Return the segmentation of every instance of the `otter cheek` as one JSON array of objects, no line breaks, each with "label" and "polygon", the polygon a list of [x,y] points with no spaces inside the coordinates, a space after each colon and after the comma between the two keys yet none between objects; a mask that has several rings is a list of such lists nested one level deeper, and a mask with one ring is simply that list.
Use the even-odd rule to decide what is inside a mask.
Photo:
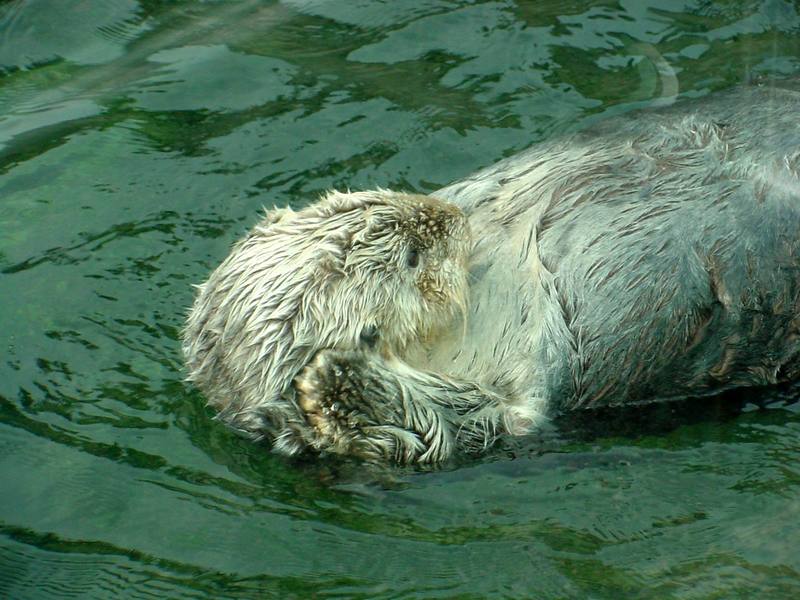
[{"label": "otter cheek", "polygon": [[441,287],[448,303],[457,303],[462,302],[466,292],[466,266],[463,262],[460,257],[447,258],[442,264],[441,273]]},{"label": "otter cheek", "polygon": [[456,220],[450,232],[448,248],[448,254],[455,259],[457,263],[465,265],[472,247],[472,236],[468,221],[464,215],[460,214],[460,218]]}]

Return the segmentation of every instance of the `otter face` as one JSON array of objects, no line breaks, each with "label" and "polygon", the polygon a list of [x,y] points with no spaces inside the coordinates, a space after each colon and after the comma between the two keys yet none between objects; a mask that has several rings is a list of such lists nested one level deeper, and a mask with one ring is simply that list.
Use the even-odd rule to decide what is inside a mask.
[{"label": "otter face", "polygon": [[467,261],[471,243],[467,219],[456,206],[430,197],[381,190],[357,193],[331,193],[316,203],[296,212],[286,209],[273,211],[233,248],[229,256],[201,287],[184,330],[184,351],[190,375],[225,419],[245,430],[262,430],[264,414],[279,428],[291,415],[291,403],[284,395],[296,374],[323,348],[351,349],[365,345],[383,352],[401,352],[411,341],[422,340],[450,324],[459,310],[465,312],[467,292]]},{"label": "otter face", "polygon": [[[348,220],[355,218],[355,226],[349,229],[350,235],[336,261],[322,261],[322,277],[326,279],[325,312],[326,318],[337,322],[339,335],[328,347],[352,348],[367,337],[370,342],[384,350],[400,351],[410,341],[424,338],[450,323],[454,314],[465,309],[467,290],[467,259],[471,244],[466,218],[457,207],[430,197],[379,191],[360,194],[332,194],[322,201]],[[353,215],[352,201],[362,202]]]}]

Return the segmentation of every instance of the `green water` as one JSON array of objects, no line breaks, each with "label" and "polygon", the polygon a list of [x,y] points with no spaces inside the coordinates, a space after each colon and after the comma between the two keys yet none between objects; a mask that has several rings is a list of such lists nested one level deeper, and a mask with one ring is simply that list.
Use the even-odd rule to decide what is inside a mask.
[{"label": "green water", "polygon": [[[224,257],[230,244],[257,220],[261,206],[305,204],[327,188],[388,187],[427,192],[546,138],[609,115],[727,88],[746,78],[780,77],[800,72],[800,3],[781,0],[460,2],[453,0],[213,2],[27,0],[0,3],[0,400],[0,598],[800,598],[800,413],[793,390],[624,414],[601,414],[502,445],[484,458],[426,472],[369,469],[349,462],[291,462],[237,437],[211,419],[201,396],[183,384],[178,334],[195,284]],[[753,403],[765,397],[773,402],[761,411]]]}]

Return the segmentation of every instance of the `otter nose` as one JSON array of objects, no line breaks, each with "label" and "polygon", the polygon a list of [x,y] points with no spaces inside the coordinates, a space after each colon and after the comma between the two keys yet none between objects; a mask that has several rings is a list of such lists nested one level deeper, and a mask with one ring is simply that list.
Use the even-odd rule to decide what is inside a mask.
[{"label": "otter nose", "polygon": [[374,349],[379,339],[379,332],[377,326],[372,324],[363,328],[360,334],[359,338],[361,343],[365,345],[370,349]]}]

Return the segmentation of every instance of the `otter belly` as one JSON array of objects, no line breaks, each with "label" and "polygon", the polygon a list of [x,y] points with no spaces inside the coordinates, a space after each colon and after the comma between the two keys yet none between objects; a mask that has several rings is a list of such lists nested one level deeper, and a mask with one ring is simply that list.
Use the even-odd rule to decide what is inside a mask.
[{"label": "otter belly", "polygon": [[[791,90],[745,88],[707,100],[687,103],[670,110],[606,122],[587,132],[547,143],[439,191],[438,195],[462,205],[474,231],[482,232],[473,254],[470,320],[461,353],[448,366],[462,376],[474,375],[505,392],[570,409],[709,394],[736,386],[768,384],[797,377],[800,351],[800,125],[800,94]],[[431,352],[443,368],[457,345],[451,341]]]},{"label": "otter belly", "polygon": [[[737,386],[770,384],[793,377],[797,363],[800,320],[800,260],[797,237],[800,230],[800,189],[748,181],[728,187],[722,201],[717,186],[673,203],[636,204],[623,209],[595,215],[590,229],[603,231],[583,244],[568,244],[569,219],[554,226],[540,238],[540,250],[556,276],[556,301],[563,306],[566,340],[553,340],[569,357],[570,371],[561,375],[558,394],[568,406],[588,406],[706,394]],[[753,189],[765,185],[759,200]],[[773,182],[786,176],[775,172]]]}]

